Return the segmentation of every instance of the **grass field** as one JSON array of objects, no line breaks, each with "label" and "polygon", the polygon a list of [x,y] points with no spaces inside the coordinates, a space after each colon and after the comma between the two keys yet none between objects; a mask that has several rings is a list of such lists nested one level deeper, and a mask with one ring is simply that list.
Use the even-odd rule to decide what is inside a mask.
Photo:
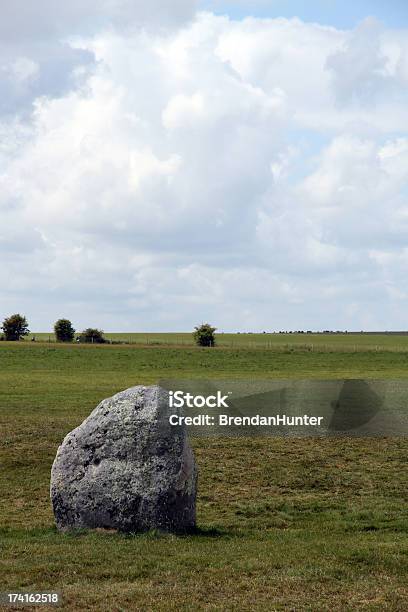
[{"label": "grass field", "polygon": [[[405,378],[408,371],[408,353],[397,350],[406,337],[384,336],[388,350],[355,350],[330,351],[316,342],[312,352],[301,347],[253,347],[242,345],[218,350],[154,345],[65,346],[36,342],[0,343],[0,590],[55,590],[62,592],[65,610],[408,610],[408,460],[406,439],[192,439],[199,470],[198,533],[183,537],[153,533],[131,536],[100,532],[59,535],[54,528],[48,495],[50,468],[58,446],[66,433],[79,424],[100,400],[126,387],[173,376],[288,378]],[[352,341],[361,347],[370,336],[358,336]]]},{"label": "grass field", "polygon": [[[408,351],[408,334],[359,334],[345,333],[317,334],[293,333],[289,334],[249,333],[217,333],[216,338],[217,346],[224,348],[258,348],[275,350],[286,350],[290,348],[301,349],[309,351],[338,351],[349,352],[370,350],[375,351],[391,350],[400,352]],[[109,341],[147,346],[194,346],[193,338],[191,333],[117,333],[112,332],[104,334]],[[31,333],[28,340],[34,336],[38,341],[55,342],[54,334],[50,332]]]}]

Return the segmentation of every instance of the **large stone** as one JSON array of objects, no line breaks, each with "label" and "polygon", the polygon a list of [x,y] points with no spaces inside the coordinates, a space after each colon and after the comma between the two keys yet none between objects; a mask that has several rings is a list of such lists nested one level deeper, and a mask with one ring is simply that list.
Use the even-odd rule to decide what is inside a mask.
[{"label": "large stone", "polygon": [[193,454],[188,442],[184,426],[170,426],[169,421],[168,393],[159,387],[135,386],[102,401],[83,423],[67,435],[59,449],[52,467],[50,488],[52,504],[58,529],[63,530],[75,528],[107,528],[130,532],[158,529],[177,532],[189,530],[195,526],[195,507],[197,474]]}]

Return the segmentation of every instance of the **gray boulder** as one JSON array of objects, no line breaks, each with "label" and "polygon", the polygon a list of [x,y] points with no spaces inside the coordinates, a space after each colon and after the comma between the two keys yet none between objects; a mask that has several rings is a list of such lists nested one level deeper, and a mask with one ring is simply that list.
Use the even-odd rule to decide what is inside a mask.
[{"label": "gray boulder", "polygon": [[50,492],[53,509],[58,529],[63,530],[75,528],[105,528],[133,532],[155,529],[178,532],[189,530],[195,526],[195,508],[197,475],[193,453],[188,442],[184,426],[170,426],[169,421],[168,393],[158,386],[147,387],[135,386],[102,401],[83,423],[66,436],[58,451],[52,467]]}]

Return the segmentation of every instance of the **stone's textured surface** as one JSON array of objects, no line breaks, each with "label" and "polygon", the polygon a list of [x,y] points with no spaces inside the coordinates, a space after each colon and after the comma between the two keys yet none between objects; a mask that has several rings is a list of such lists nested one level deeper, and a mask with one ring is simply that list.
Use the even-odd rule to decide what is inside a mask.
[{"label": "stone's textured surface", "polygon": [[195,526],[196,470],[193,454],[187,439],[185,427],[169,425],[168,393],[159,387],[136,386],[102,401],[80,426],[68,434],[59,448],[51,472],[51,498],[57,526],[61,530],[76,528],[111,528],[127,532],[143,531],[156,528],[171,531],[185,531]]}]

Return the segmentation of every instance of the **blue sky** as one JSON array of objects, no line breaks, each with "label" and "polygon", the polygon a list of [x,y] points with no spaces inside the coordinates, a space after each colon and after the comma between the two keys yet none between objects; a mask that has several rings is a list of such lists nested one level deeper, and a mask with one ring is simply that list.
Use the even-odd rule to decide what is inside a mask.
[{"label": "blue sky", "polygon": [[352,1],[336,0],[244,0],[240,1],[216,0],[200,0],[200,7],[211,10],[219,14],[227,14],[235,19],[241,19],[246,16],[251,15],[264,18],[273,18],[281,16],[289,18],[296,16],[305,21],[310,21],[334,26],[338,28],[351,28],[368,16],[373,16],[389,27],[397,28],[408,26],[408,5],[406,0],[356,0]]}]

